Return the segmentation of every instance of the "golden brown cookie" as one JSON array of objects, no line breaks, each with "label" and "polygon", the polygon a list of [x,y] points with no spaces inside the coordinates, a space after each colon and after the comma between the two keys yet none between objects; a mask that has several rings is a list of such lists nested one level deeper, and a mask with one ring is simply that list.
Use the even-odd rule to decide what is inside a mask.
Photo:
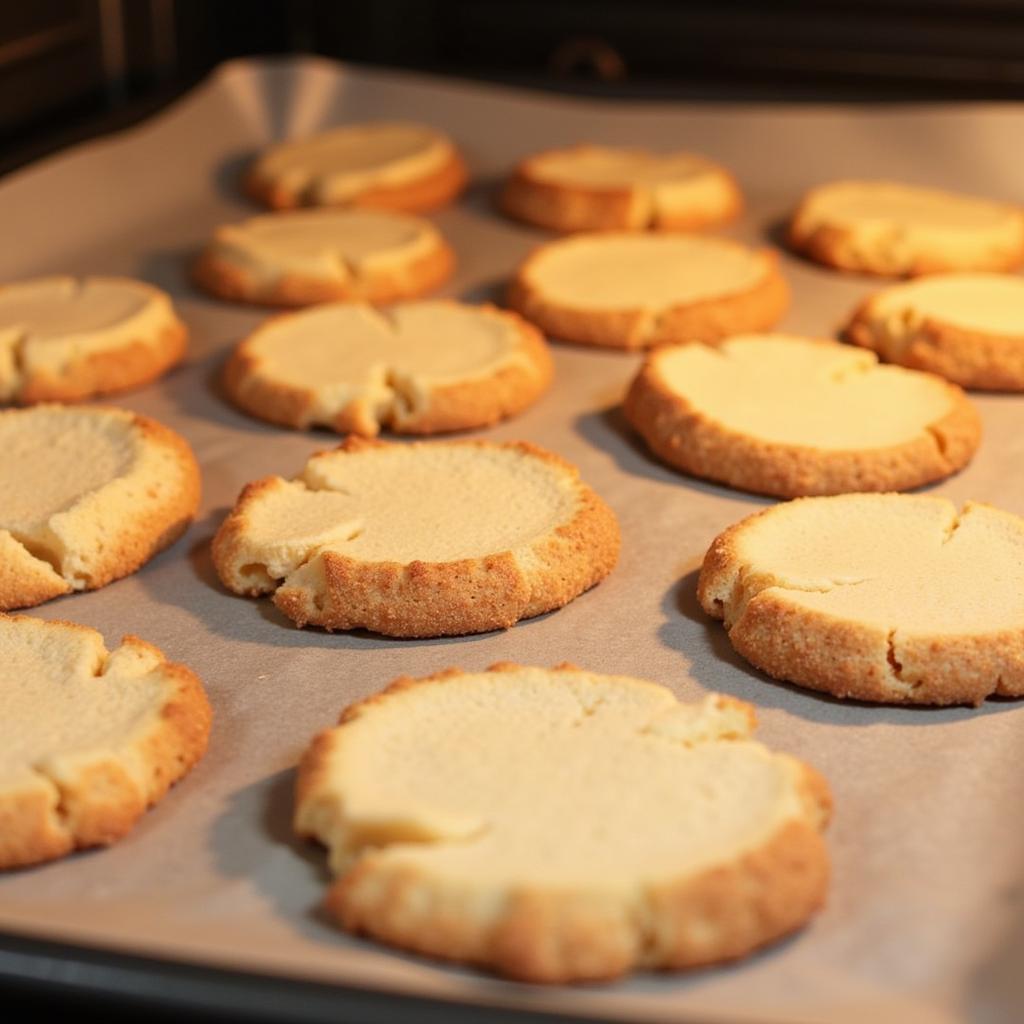
[{"label": "golden brown cookie", "polygon": [[688,231],[720,226],[736,218],[742,210],[742,197],[733,176],[720,166],[700,156],[684,152],[659,153],[643,149],[589,145],[580,145],[538,153],[522,161],[502,189],[500,206],[507,215],[537,226],[565,232],[618,229],[658,229]]},{"label": "golden brown cookie", "polygon": [[986,505],[968,502],[960,513],[946,498],[888,494],[808,498],[773,506],[730,527],[711,543],[698,582],[698,597],[707,614],[723,620],[734,648],[754,665],[774,677],[839,697],[890,703],[977,704],[990,695],[1024,697],[1024,519]]},{"label": "golden brown cookie", "polygon": [[299,767],[295,828],[328,847],[335,880],[326,906],[343,927],[419,953],[478,965],[516,979],[557,983],[611,979],[635,969],[679,969],[734,959],[801,926],[824,903],[830,870],[822,833],[830,813],[829,789],[813,768],[753,741],[754,708],[727,697],[707,696],[698,704],[680,704],[668,689],[639,679],[591,674],[566,664],[551,670],[502,664],[482,673],[445,672],[422,679],[403,678],[344,712],[340,725],[317,736]]},{"label": "golden brown cookie", "polygon": [[450,277],[454,264],[454,252],[430,222],[414,216],[383,210],[353,210],[317,209],[265,215],[218,228],[194,267],[194,280],[209,293],[228,300],[282,306],[301,306],[336,300],[382,303],[418,297],[436,288]]},{"label": "golden brown cookie", "polygon": [[869,297],[858,307],[844,333],[848,339],[879,354],[886,361],[935,373],[970,389],[1024,391],[1024,277],[1001,274],[965,273],[939,275],[891,286]]},{"label": "golden brown cookie", "polygon": [[714,343],[732,334],[769,328],[779,320],[789,304],[789,290],[778,269],[776,255],[768,250],[753,250],[728,240],[690,235],[603,232],[577,235],[541,246],[520,266],[509,289],[508,304],[547,333],[561,340],[620,349],[644,349],[662,344],[695,340]]},{"label": "golden brown cookie", "polygon": [[312,624],[331,629],[365,628],[391,636],[438,636],[467,634],[511,627],[516,621],[561,607],[604,578],[614,566],[619,552],[619,527],[611,510],[579,477],[576,468],[534,445],[471,441],[398,444],[350,438],[337,449],[313,456],[297,479],[265,478],[248,485],[213,540],[213,560],[221,579],[234,592],[251,596],[273,594],[274,603],[298,625]]},{"label": "golden brown cookie", "polygon": [[372,437],[385,428],[395,433],[428,434],[486,426],[524,410],[548,388],[554,367],[546,345],[537,331],[514,313],[444,300],[400,304],[383,311],[364,304],[330,304],[269,320],[238,345],[225,369],[225,388],[234,402],[247,412],[272,422],[299,429],[321,426]]},{"label": "golden brown cookie", "polygon": [[698,343],[660,348],[649,355],[631,386],[624,404],[625,416],[659,458],[683,471],[745,490],[782,497],[909,489],[947,476],[966,466],[981,441],[981,420],[961,389],[931,374],[879,365],[874,354],[824,340],[776,334],[736,336],[713,348]]},{"label": "golden brown cookie", "polygon": [[839,181],[816,187],[803,198],[789,225],[790,245],[818,262],[840,269],[880,275],[911,276],[952,271],[997,271],[1013,269],[1024,263],[1024,209],[975,197],[886,181]]},{"label": "golden brown cookie", "polygon": [[135,571],[184,532],[198,507],[200,488],[199,468],[186,440],[154,420],[123,410],[40,405],[29,409],[0,412],[0,610],[27,607],[73,591],[92,590]]},{"label": "golden brown cookie", "polygon": [[56,276],[32,279],[0,286],[0,403],[30,404],[45,401],[75,401],[143,386],[155,380],[183,358],[188,332],[176,315],[168,295],[155,287],[129,278]]},{"label": "golden brown cookie", "polygon": [[415,123],[375,121],[338,127],[304,139],[284,141],[270,146],[253,162],[244,179],[244,190],[254,199],[275,209],[290,209],[303,206],[357,206],[421,213],[447,204],[461,192],[468,178],[463,158],[447,136],[432,127]]},{"label": "golden brown cookie", "polygon": [[206,750],[212,712],[201,683],[188,668],[168,662],[158,649],[133,636],[125,636],[121,647],[108,652],[99,633],[83,626],[0,614],[0,800],[0,868],[19,867],[63,856],[76,849],[109,844],[123,837],[146,809],[160,800],[171,785],[185,775]]}]

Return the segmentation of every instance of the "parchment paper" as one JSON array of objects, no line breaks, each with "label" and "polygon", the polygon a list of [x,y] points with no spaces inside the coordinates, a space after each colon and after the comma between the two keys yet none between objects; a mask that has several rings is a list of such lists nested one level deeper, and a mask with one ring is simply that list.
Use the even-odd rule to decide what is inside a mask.
[{"label": "parchment paper", "polygon": [[[620,565],[607,581],[562,610],[498,634],[424,642],[296,630],[266,602],[233,597],[220,587],[210,565],[209,539],[244,482],[271,473],[292,474],[335,437],[282,431],[247,418],[220,399],[214,377],[231,345],[260,321],[262,313],[204,298],[187,283],[186,264],[215,225],[253,212],[236,188],[237,173],[257,147],[354,118],[421,118],[451,132],[465,148],[476,182],[463,200],[434,218],[457,249],[461,269],[446,293],[476,300],[495,297],[513,266],[544,234],[505,221],[491,209],[494,184],[519,155],[576,140],[692,147],[735,168],[751,204],[733,236],[753,242],[777,241],[777,225],[805,187],[835,176],[886,176],[1023,201],[1024,107],[893,107],[741,105],[640,105],[562,99],[343,67],[314,59],[230,64],[172,109],[131,132],[71,150],[0,182],[0,281],[53,272],[132,274],[170,290],[193,334],[187,364],[153,386],[115,400],[173,426],[193,444],[204,471],[203,511],[186,537],[135,575],[99,591],[57,600],[31,613],[94,625],[112,645],[126,632],[138,633],[201,674],[216,710],[210,751],[199,767],[115,847],[0,877],[0,929],[180,960],[469,1001],[633,1020],[858,1021],[1013,1020],[1022,993],[1024,837],[1022,828],[1024,704],[995,700],[978,709],[896,709],[834,702],[763,678],[733,653],[721,626],[704,618],[694,598],[695,570],[711,538],[765,501],[683,477],[655,463],[629,435],[615,409],[638,358],[558,345],[556,387],[533,410],[481,435],[535,441],[572,460],[619,516],[625,538]],[[334,722],[342,707],[404,673],[425,674],[453,664],[476,670],[502,658],[543,665],[569,660],[596,671],[633,674],[666,683],[687,700],[714,688],[758,705],[763,740],[813,762],[831,781],[838,811],[829,836],[835,875],[827,909],[798,936],[734,966],[677,976],[642,975],[615,985],[551,989],[506,983],[350,938],[333,927],[318,909],[326,878],[322,853],[290,837],[292,769],[312,734]],[[987,434],[980,452],[963,474],[932,489],[955,500],[981,499],[1024,514],[1024,397],[976,396]],[[785,256],[796,301],[782,328],[829,335],[875,281],[834,274]]]}]

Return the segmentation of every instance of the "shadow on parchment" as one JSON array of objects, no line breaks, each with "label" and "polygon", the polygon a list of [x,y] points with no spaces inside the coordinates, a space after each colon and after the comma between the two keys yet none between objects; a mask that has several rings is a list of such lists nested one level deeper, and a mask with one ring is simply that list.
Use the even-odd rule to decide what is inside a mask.
[{"label": "shadow on parchment", "polygon": [[463,290],[458,296],[459,301],[471,304],[489,304],[504,308],[508,282],[508,277],[501,277],[475,284]]},{"label": "shadow on parchment", "polygon": [[761,223],[760,230],[764,240],[767,244],[779,251],[781,258],[800,264],[804,269],[812,269],[831,281],[835,281],[837,275],[848,278],[860,278],[867,279],[867,276],[830,267],[814,260],[791,244],[788,230],[791,217],[787,214],[783,216],[774,215]]},{"label": "shadow on parchment", "polygon": [[[319,940],[333,941],[340,937],[338,931],[328,920],[321,907],[322,896],[331,880],[325,848],[297,837],[293,829],[295,769],[286,769],[230,795],[227,808],[212,825],[210,842],[218,871],[230,878],[244,878],[256,887],[275,912],[293,923],[303,935]],[[299,877],[284,885],[278,877],[286,868],[292,876],[297,869]],[[285,863],[282,853],[285,849],[292,854]]]},{"label": "shadow on parchment", "polygon": [[821,267],[791,247],[788,236],[788,227],[790,220],[789,215],[781,217],[774,215],[762,223],[761,230],[765,241],[770,245],[778,249],[787,255],[811,265]]},{"label": "shadow on parchment", "polygon": [[272,315],[281,312],[284,308],[229,300],[213,294],[202,287],[194,279],[194,268],[209,238],[204,236],[187,245],[150,250],[141,254],[138,259],[137,276],[169,292],[176,301],[205,302],[213,309],[243,314],[255,324]]},{"label": "shadow on parchment", "polygon": [[194,617],[203,630],[236,642],[285,648],[305,648],[316,645],[308,631],[299,631],[268,599],[248,599],[230,592],[220,580],[213,565],[210,548],[213,535],[230,510],[227,506],[213,510],[195,525],[195,534],[184,554],[192,574],[202,586],[197,594],[192,587],[180,591],[160,585],[160,581],[146,573],[139,576],[154,601],[179,607]]},{"label": "shadow on parchment", "polygon": [[499,209],[498,200],[504,179],[498,175],[485,178],[475,178],[471,180],[467,188],[457,200],[459,207],[499,219],[506,223],[517,223],[506,219]]},{"label": "shadow on parchment", "polygon": [[606,408],[584,413],[576,419],[575,426],[578,433],[594,446],[612,455],[618,468],[633,475],[683,487],[713,496],[741,500],[760,506],[771,504],[772,499],[734,490],[730,488],[689,476],[662,463],[649,450],[627,421],[619,403]]},{"label": "shadow on parchment", "polygon": [[142,279],[166,291],[177,301],[205,296],[191,281],[192,267],[201,250],[202,243],[147,251],[139,257],[137,276]]},{"label": "shadow on parchment", "polygon": [[254,210],[267,209],[247,195],[243,188],[243,180],[246,170],[258,155],[260,150],[248,150],[232,154],[220,162],[213,172],[213,186],[219,195],[228,200],[249,205]]},{"label": "shadow on parchment", "polygon": [[[839,698],[772,678],[756,668],[733,649],[723,624],[703,611],[697,597],[699,565],[670,588],[663,597],[661,608],[664,620],[658,631],[659,639],[668,647],[678,651],[687,658],[689,675],[707,689],[724,693],[762,707],[778,709],[795,716],[826,724],[860,726],[880,724],[899,725],[932,725],[938,717],[945,722],[970,719],[988,713],[999,713],[1003,708],[1019,706],[1020,701],[994,697],[978,708],[965,706],[941,707],[914,705],[889,705]],[[701,626],[714,660],[693,659],[692,629],[689,641],[685,636],[685,620]]]},{"label": "shadow on parchment", "polygon": [[[163,397],[173,403],[178,412],[234,430],[265,437],[280,436],[281,429],[244,414],[229,400],[222,387],[222,372],[227,353],[216,352],[189,363],[182,373],[173,373],[161,381]],[[329,443],[324,443],[323,447],[329,447]]]}]

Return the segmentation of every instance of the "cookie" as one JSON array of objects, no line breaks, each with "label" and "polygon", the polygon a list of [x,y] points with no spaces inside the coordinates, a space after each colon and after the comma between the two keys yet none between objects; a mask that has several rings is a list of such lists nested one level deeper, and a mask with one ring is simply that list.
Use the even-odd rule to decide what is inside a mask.
[{"label": "cookie", "polygon": [[539,247],[519,268],[509,290],[508,304],[549,334],[566,341],[623,349],[642,349],[668,343],[696,340],[714,343],[731,334],[770,328],[781,318],[789,303],[789,290],[778,269],[776,255],[768,250],[753,250],[729,240],[682,235],[603,232],[573,236]]},{"label": "cookie", "polygon": [[788,226],[791,246],[815,260],[835,268],[879,275],[910,276],[951,271],[997,271],[1013,269],[1024,263],[1024,209],[965,195],[885,181],[839,181],[816,187],[805,196]]},{"label": "cookie", "polygon": [[264,215],[218,228],[194,267],[194,280],[205,290],[218,297],[234,301],[283,306],[303,306],[321,302],[343,300],[382,303],[422,296],[450,278],[454,265],[454,253],[430,222],[414,216],[382,210],[338,210],[322,209]]},{"label": "cookie", "polygon": [[981,437],[981,419],[960,388],[930,374],[878,364],[876,355],[829,341],[777,334],[734,336],[716,348],[696,343],[662,348],[649,355],[630,388],[623,407],[627,419],[661,460],[686,472],[744,490],[783,497],[910,489],[961,470],[975,453]]},{"label": "cookie", "polygon": [[938,497],[888,494],[807,498],[771,507],[732,526],[714,541],[705,557],[698,584],[699,601],[708,614],[723,620],[734,648],[755,666],[774,677],[839,697],[890,703],[937,704],[977,704],[990,695],[1024,697],[1024,519],[984,504],[968,503],[960,513],[950,501]]},{"label": "cookie", "polygon": [[684,152],[659,153],[642,149],[589,145],[580,145],[538,153],[522,161],[504,186],[499,202],[502,210],[511,217],[538,226],[564,232],[616,229],[698,230],[722,225],[736,218],[742,210],[742,197],[734,179],[724,168],[700,156]]},{"label": "cookie", "polygon": [[891,286],[871,296],[858,307],[844,333],[848,340],[877,352],[885,361],[937,373],[965,387],[977,389],[1024,391],[1024,279],[1015,275],[968,273],[939,275]]},{"label": "cookie", "polygon": [[445,672],[423,679],[400,678],[382,692],[347,709],[338,726],[317,736],[300,763],[295,830],[328,846],[332,870],[339,876],[327,894],[327,910],[347,929],[417,953],[470,963],[533,983],[612,979],[637,968],[679,969],[737,958],[800,927],[824,902],[828,880],[828,854],[821,834],[831,812],[828,787],[812,768],[753,740],[754,708],[738,700],[712,695],[695,704],[681,704],[666,687],[629,677],[595,675],[566,664],[549,670],[502,663],[482,673]]},{"label": "cookie", "polygon": [[248,413],[281,425],[300,429],[321,426],[372,437],[385,428],[397,433],[426,434],[485,426],[521,411],[548,389],[553,365],[546,345],[536,330],[516,315],[487,306],[474,307],[447,300],[401,304],[384,311],[362,304],[330,304],[269,320],[238,345],[225,369],[225,387],[232,400]]},{"label": "cookie", "polygon": [[243,183],[245,191],[257,201],[277,210],[306,206],[357,206],[413,212],[420,212],[443,206],[456,197],[466,185],[467,173],[463,159],[449,138],[439,131],[422,124],[380,121],[345,125],[302,139],[284,141],[268,147],[250,166]]},{"label": "cookie", "polygon": [[0,412],[0,610],[28,607],[69,592],[95,589],[133,572],[183,533],[198,508],[200,488],[199,470],[190,447],[180,436],[149,418],[114,408],[75,408],[41,405],[29,409]]},{"label": "cookie", "polygon": [[613,513],[565,461],[533,445],[472,441],[399,444],[348,438],[338,449],[314,455],[296,480],[269,477],[248,485],[213,540],[213,560],[221,579],[234,592],[251,596],[273,594],[274,602],[292,621],[335,629],[365,628],[385,635],[423,637],[468,634],[509,627],[519,620],[559,608],[604,578],[618,560],[619,530]]},{"label": "cookie", "polygon": [[56,276],[32,279],[0,286],[0,402],[27,404],[46,401],[75,401],[142,386],[156,379],[181,360],[186,349],[187,331],[176,315],[166,292],[129,278]]},{"label": "cookie", "polygon": [[120,647],[108,652],[98,631],[78,625],[0,614],[0,768],[0,869],[19,867],[64,856],[74,850],[111,844],[124,836],[148,807],[156,803],[203,756],[213,715],[201,682],[187,667],[168,662],[160,650],[134,636],[125,636]]}]

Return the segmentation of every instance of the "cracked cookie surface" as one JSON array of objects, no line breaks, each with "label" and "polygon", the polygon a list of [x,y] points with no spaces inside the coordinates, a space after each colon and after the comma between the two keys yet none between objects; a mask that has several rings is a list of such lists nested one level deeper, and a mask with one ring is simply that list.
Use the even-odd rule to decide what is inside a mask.
[{"label": "cracked cookie surface", "polygon": [[234,592],[254,596],[272,593],[275,604],[296,623],[339,629],[365,628],[394,637],[457,635],[510,627],[515,621],[559,608],[604,578],[616,563],[620,543],[617,519],[601,499],[580,479],[576,468],[534,445],[478,442],[387,443],[350,437],[338,449],[315,455],[294,481],[271,476],[248,485],[213,541],[213,560],[222,581]]},{"label": "cracked cookie surface", "polygon": [[566,664],[550,670],[501,663],[482,673],[445,672],[423,679],[403,678],[344,712],[340,725],[317,736],[302,760],[297,785],[295,830],[326,845],[337,877],[326,905],[344,927],[420,953],[479,965],[525,981],[560,982],[609,979],[638,968],[679,969],[738,957],[801,926],[824,901],[829,871],[822,833],[831,810],[827,785],[811,768],[752,740],[755,713],[748,704],[714,694],[695,704],[681,704],[666,687],[627,677],[593,675]]},{"label": "cracked cookie surface", "polygon": [[256,217],[217,229],[193,269],[194,278],[201,287],[219,297],[235,301],[293,307],[337,300],[382,303],[418,297],[441,285],[452,273],[454,253],[431,222],[413,216],[380,210],[309,210]]},{"label": "cracked cookie surface", "polygon": [[659,458],[686,472],[750,491],[784,497],[909,489],[947,476],[965,466],[978,447],[982,427],[977,412],[959,388],[931,374],[878,364],[876,355],[829,341],[780,334],[736,336],[714,348],[699,344],[665,347],[649,355],[626,396],[625,416]]},{"label": "cracked cookie surface", "polygon": [[485,426],[522,411],[548,388],[553,370],[547,346],[537,331],[515,314],[488,307],[472,307],[448,300],[400,304],[382,311],[363,304],[331,304],[270,320],[238,345],[225,369],[225,387],[235,403],[249,413],[282,425],[302,429],[319,426],[372,438],[383,428],[396,433],[427,434]]},{"label": "cracked cookie surface", "polygon": [[108,651],[99,632],[78,625],[0,614],[0,703],[4,707],[0,730],[0,868],[19,867],[62,856],[75,849],[112,843],[128,832],[140,815],[189,770],[205,751],[212,714],[200,681],[187,667],[167,662],[160,650],[130,635],[115,651]]},{"label": "cracked cookie surface", "polygon": [[346,125],[307,137],[275,143],[264,150],[247,171],[242,187],[254,199],[277,210],[307,206],[360,206],[415,212],[429,210],[450,202],[464,187],[468,177],[462,157],[446,134],[426,125],[409,122],[377,121]]},{"label": "cracked cookie surface", "polygon": [[153,420],[123,410],[40,405],[29,409],[0,412],[0,610],[28,607],[72,591],[95,589],[134,571],[182,534],[197,510],[200,490],[199,471],[191,449],[181,437]]},{"label": "cracked cookie surface", "polygon": [[188,332],[175,313],[168,295],[155,287],[127,278],[54,276],[17,282],[0,287],[0,402],[26,404],[48,401],[74,401],[142,386],[162,375],[184,356]]},{"label": "cracked cookie surface", "polygon": [[534,251],[518,269],[509,290],[508,304],[549,334],[566,341],[631,350],[696,340],[714,344],[728,335],[771,328],[783,314],[789,303],[789,290],[778,269],[776,255],[769,250],[753,250],[729,240],[691,235],[653,234],[608,231],[582,234],[546,244]]},{"label": "cracked cookie surface", "polygon": [[739,522],[716,538],[705,557],[698,585],[698,597],[705,612],[723,621],[735,650],[769,675],[841,697],[892,703],[977,704],[990,695],[1024,697],[1024,519],[977,502],[966,504],[960,513],[947,499],[913,495],[844,495],[798,500],[773,507]]},{"label": "cracked cookie surface", "polygon": [[698,155],[683,152],[661,153],[634,148],[581,145],[537,153],[521,162],[503,189],[499,205],[506,214],[529,223],[560,231],[607,229],[637,229],[696,230],[718,226],[734,219],[742,209],[742,197],[733,177],[722,167]]}]

